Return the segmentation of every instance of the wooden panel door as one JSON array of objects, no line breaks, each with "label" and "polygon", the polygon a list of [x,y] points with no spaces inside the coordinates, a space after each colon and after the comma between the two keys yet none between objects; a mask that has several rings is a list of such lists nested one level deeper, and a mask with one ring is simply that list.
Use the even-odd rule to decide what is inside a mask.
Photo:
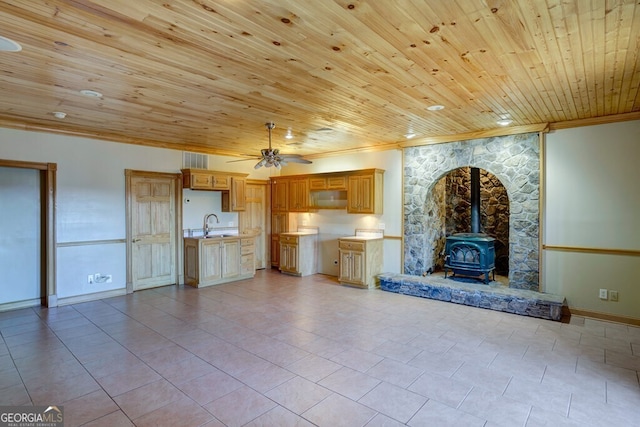
[{"label": "wooden panel door", "polygon": [[259,184],[251,183],[247,183],[246,188],[246,201],[245,212],[240,213],[241,229],[241,233],[249,233],[255,235],[255,249],[254,253],[256,269],[263,269],[267,267],[267,261],[266,257],[267,251],[266,233],[267,227],[267,183]]},{"label": "wooden panel door", "polygon": [[130,229],[131,252],[129,271],[131,291],[177,283],[177,253],[176,248],[177,242],[176,223],[176,176],[150,175],[143,173],[139,175],[134,174],[130,176],[127,188],[129,204],[128,210]]}]

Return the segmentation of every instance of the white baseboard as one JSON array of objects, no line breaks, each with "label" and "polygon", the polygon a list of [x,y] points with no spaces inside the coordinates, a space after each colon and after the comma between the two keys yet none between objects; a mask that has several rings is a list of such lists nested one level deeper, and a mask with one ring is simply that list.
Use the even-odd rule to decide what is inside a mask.
[{"label": "white baseboard", "polygon": [[32,307],[41,305],[41,298],[32,299],[21,301],[4,303],[0,304],[0,312]]},{"label": "white baseboard", "polygon": [[58,306],[61,306],[86,302],[113,297],[126,295],[126,289],[124,288],[118,289],[93,293],[74,296],[61,298],[58,298]]}]

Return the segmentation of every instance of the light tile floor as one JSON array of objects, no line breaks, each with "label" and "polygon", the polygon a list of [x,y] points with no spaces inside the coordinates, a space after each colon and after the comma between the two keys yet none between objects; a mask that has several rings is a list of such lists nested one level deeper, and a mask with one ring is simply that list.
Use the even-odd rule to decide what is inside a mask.
[{"label": "light tile floor", "polygon": [[640,328],[576,317],[567,324],[379,291],[339,286],[333,277],[317,275],[298,279],[268,270],[258,272],[255,279],[200,289],[173,286],[137,292],[130,295],[50,309],[32,308],[0,313],[0,405],[64,405],[66,426],[343,426],[626,426],[640,425]]}]

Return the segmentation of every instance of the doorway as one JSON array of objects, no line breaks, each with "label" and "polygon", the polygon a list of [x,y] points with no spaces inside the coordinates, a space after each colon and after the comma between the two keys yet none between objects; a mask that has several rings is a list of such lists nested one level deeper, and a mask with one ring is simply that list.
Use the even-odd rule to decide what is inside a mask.
[{"label": "doorway", "polygon": [[127,252],[127,293],[150,288],[181,283],[181,226],[181,204],[175,202],[181,199],[181,174],[175,174],[141,171],[125,170],[126,190]]},{"label": "doorway", "polygon": [[[57,165],[53,163],[41,163],[4,160],[0,160],[0,168],[8,168],[4,171],[15,177],[22,177],[32,181],[31,189],[27,197],[34,200],[25,201],[33,212],[33,228],[39,231],[21,237],[32,241],[26,244],[33,247],[34,255],[38,259],[33,266],[37,271],[34,276],[33,283],[34,290],[30,295],[35,298],[24,298],[20,294],[0,304],[2,310],[14,309],[36,305],[39,298],[41,305],[49,307],[57,307],[57,293],[55,277],[55,216],[56,194],[56,177]],[[13,199],[5,205],[19,209],[24,207],[14,205],[15,193],[24,182],[7,189],[7,195]],[[16,282],[6,280],[14,286]],[[16,173],[10,173],[13,169]],[[30,174],[29,170],[35,172]]]},{"label": "doorway", "polygon": [[241,233],[250,233],[255,234],[255,269],[264,269],[268,266],[267,257],[268,253],[266,236],[268,231],[266,226],[270,223],[267,217],[268,211],[267,206],[269,181],[252,180],[248,180],[246,187],[246,210],[239,215],[240,229]]}]

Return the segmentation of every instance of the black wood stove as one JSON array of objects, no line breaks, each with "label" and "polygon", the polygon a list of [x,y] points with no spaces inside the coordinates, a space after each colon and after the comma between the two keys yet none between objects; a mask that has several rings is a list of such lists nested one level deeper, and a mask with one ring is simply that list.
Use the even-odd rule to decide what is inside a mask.
[{"label": "black wood stove", "polygon": [[457,233],[446,238],[444,271],[446,279],[450,269],[455,274],[467,276],[477,276],[484,275],[484,282],[489,283],[489,273],[493,273],[493,280],[495,280],[495,239],[485,234],[479,233]]},{"label": "black wood stove", "polygon": [[455,274],[470,276],[477,276],[484,275],[484,282],[489,283],[489,273],[492,272],[495,281],[495,239],[480,232],[481,225],[480,216],[480,169],[471,167],[471,233],[456,233],[446,238],[444,271],[446,279],[449,269]]}]

